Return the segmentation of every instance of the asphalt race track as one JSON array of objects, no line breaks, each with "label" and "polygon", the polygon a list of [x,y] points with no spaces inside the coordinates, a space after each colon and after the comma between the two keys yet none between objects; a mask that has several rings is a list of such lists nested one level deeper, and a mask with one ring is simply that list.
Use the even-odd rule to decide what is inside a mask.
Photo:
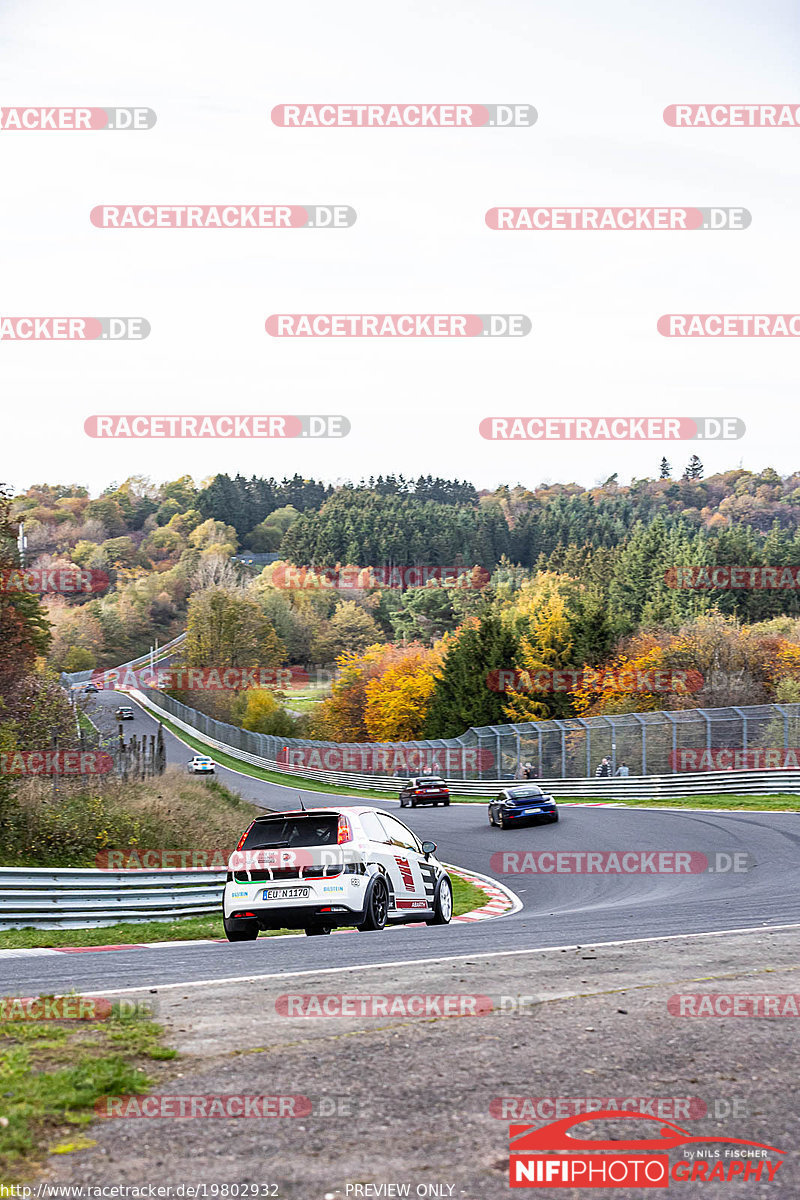
[{"label": "asphalt race track", "polygon": [[[31,994],[74,989],[85,992],[229,979],[244,976],[374,965],[739,929],[759,929],[800,922],[800,871],[798,864],[800,820],[794,813],[728,813],[617,809],[610,807],[562,806],[560,823],[505,831],[489,827],[484,805],[454,803],[448,808],[405,809],[400,816],[422,837],[435,840],[441,860],[493,877],[512,889],[524,903],[521,911],[496,920],[438,928],[406,927],[371,935],[355,933],[323,939],[260,937],[256,943],[179,945],[68,955],[0,956],[0,986],[4,994]],[[717,855],[748,855],[747,870],[674,875],[502,874],[492,857],[500,851],[700,851],[714,863]],[[298,808],[297,791],[220,768],[217,777],[233,790],[267,808]],[[91,698],[91,716],[105,731],[114,732],[113,708],[132,701],[105,691]],[[169,764],[183,766],[193,752],[171,735],[165,734]],[[125,722],[125,734],[153,732],[156,722],[138,707],[135,722]],[[319,793],[305,793],[306,806],[327,801]],[[330,797],[333,804],[364,803],[357,797]],[[394,798],[367,803],[399,809]]]}]

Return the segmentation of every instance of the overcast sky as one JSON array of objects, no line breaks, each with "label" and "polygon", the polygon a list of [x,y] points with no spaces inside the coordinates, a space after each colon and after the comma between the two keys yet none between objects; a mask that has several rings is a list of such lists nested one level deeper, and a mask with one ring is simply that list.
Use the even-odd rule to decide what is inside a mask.
[{"label": "overcast sky", "polygon": [[[666,339],[655,330],[659,315],[671,312],[798,312],[798,129],[673,129],[662,122],[663,107],[678,102],[799,102],[797,6],[782,2],[571,3],[455,2],[265,4],[262,0],[140,0],[132,6],[81,0],[1,0],[1,105],[141,105],[158,112],[150,132],[1,132],[2,315],[146,316],[153,333],[141,343],[0,342],[5,435],[1,477],[14,485],[79,481],[96,491],[135,472],[166,480],[187,472],[199,480],[218,471],[347,479],[389,472],[466,477],[481,487],[560,480],[592,485],[617,470],[621,480],[655,473],[664,452],[679,472],[697,448],[709,472],[738,466],[798,468],[797,339]],[[488,443],[478,435],[479,420],[492,414],[737,416],[748,430],[739,443],[694,444]],[[82,432],[85,417],[104,412],[344,413],[353,429],[343,441],[96,441]],[[742,205],[753,213],[744,232],[638,233],[498,233],[485,227],[485,210],[501,205]],[[271,312],[404,312],[527,313],[534,325],[527,338],[454,340],[276,339],[266,335],[263,322]],[[105,230],[92,227],[88,214],[97,203],[342,203],[356,207],[358,222],[347,230]],[[530,103],[540,117],[531,129],[285,129],[269,120],[276,103],[324,101]]]}]

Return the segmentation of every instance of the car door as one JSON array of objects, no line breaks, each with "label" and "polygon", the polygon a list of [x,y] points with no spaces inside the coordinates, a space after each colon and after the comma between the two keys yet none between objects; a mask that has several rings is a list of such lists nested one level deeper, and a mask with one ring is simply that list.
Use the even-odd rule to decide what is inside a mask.
[{"label": "car door", "polygon": [[359,813],[360,824],[369,841],[368,855],[370,860],[382,867],[390,886],[390,907],[394,908],[397,894],[398,880],[398,868],[393,855],[388,835],[381,822],[377,813],[372,811]]},{"label": "car door", "polygon": [[391,867],[395,879],[396,905],[399,910],[426,910],[431,907],[433,894],[430,884],[432,869],[425,861],[421,851],[421,845],[415,834],[388,813],[379,813],[378,819],[385,830],[393,863]]}]

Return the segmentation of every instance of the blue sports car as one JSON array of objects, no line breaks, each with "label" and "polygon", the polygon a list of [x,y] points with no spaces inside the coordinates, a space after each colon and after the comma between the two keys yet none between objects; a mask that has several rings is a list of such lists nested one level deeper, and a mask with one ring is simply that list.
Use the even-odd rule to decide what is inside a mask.
[{"label": "blue sports car", "polygon": [[490,825],[507,828],[513,825],[524,824],[541,821],[557,822],[559,818],[556,802],[552,796],[545,795],[539,786],[531,783],[505,788],[488,804],[488,816]]}]

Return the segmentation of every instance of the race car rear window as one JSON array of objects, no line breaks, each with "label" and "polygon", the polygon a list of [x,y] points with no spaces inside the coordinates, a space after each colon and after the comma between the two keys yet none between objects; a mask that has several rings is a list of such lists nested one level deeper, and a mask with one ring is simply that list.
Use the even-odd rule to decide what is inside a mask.
[{"label": "race car rear window", "polygon": [[243,846],[244,850],[307,846],[336,845],[338,838],[338,816],[335,814],[301,815],[256,821],[248,834]]},{"label": "race car rear window", "polygon": [[437,778],[425,777],[417,780],[417,786],[424,788],[428,787],[440,789],[446,787],[444,780]]}]

